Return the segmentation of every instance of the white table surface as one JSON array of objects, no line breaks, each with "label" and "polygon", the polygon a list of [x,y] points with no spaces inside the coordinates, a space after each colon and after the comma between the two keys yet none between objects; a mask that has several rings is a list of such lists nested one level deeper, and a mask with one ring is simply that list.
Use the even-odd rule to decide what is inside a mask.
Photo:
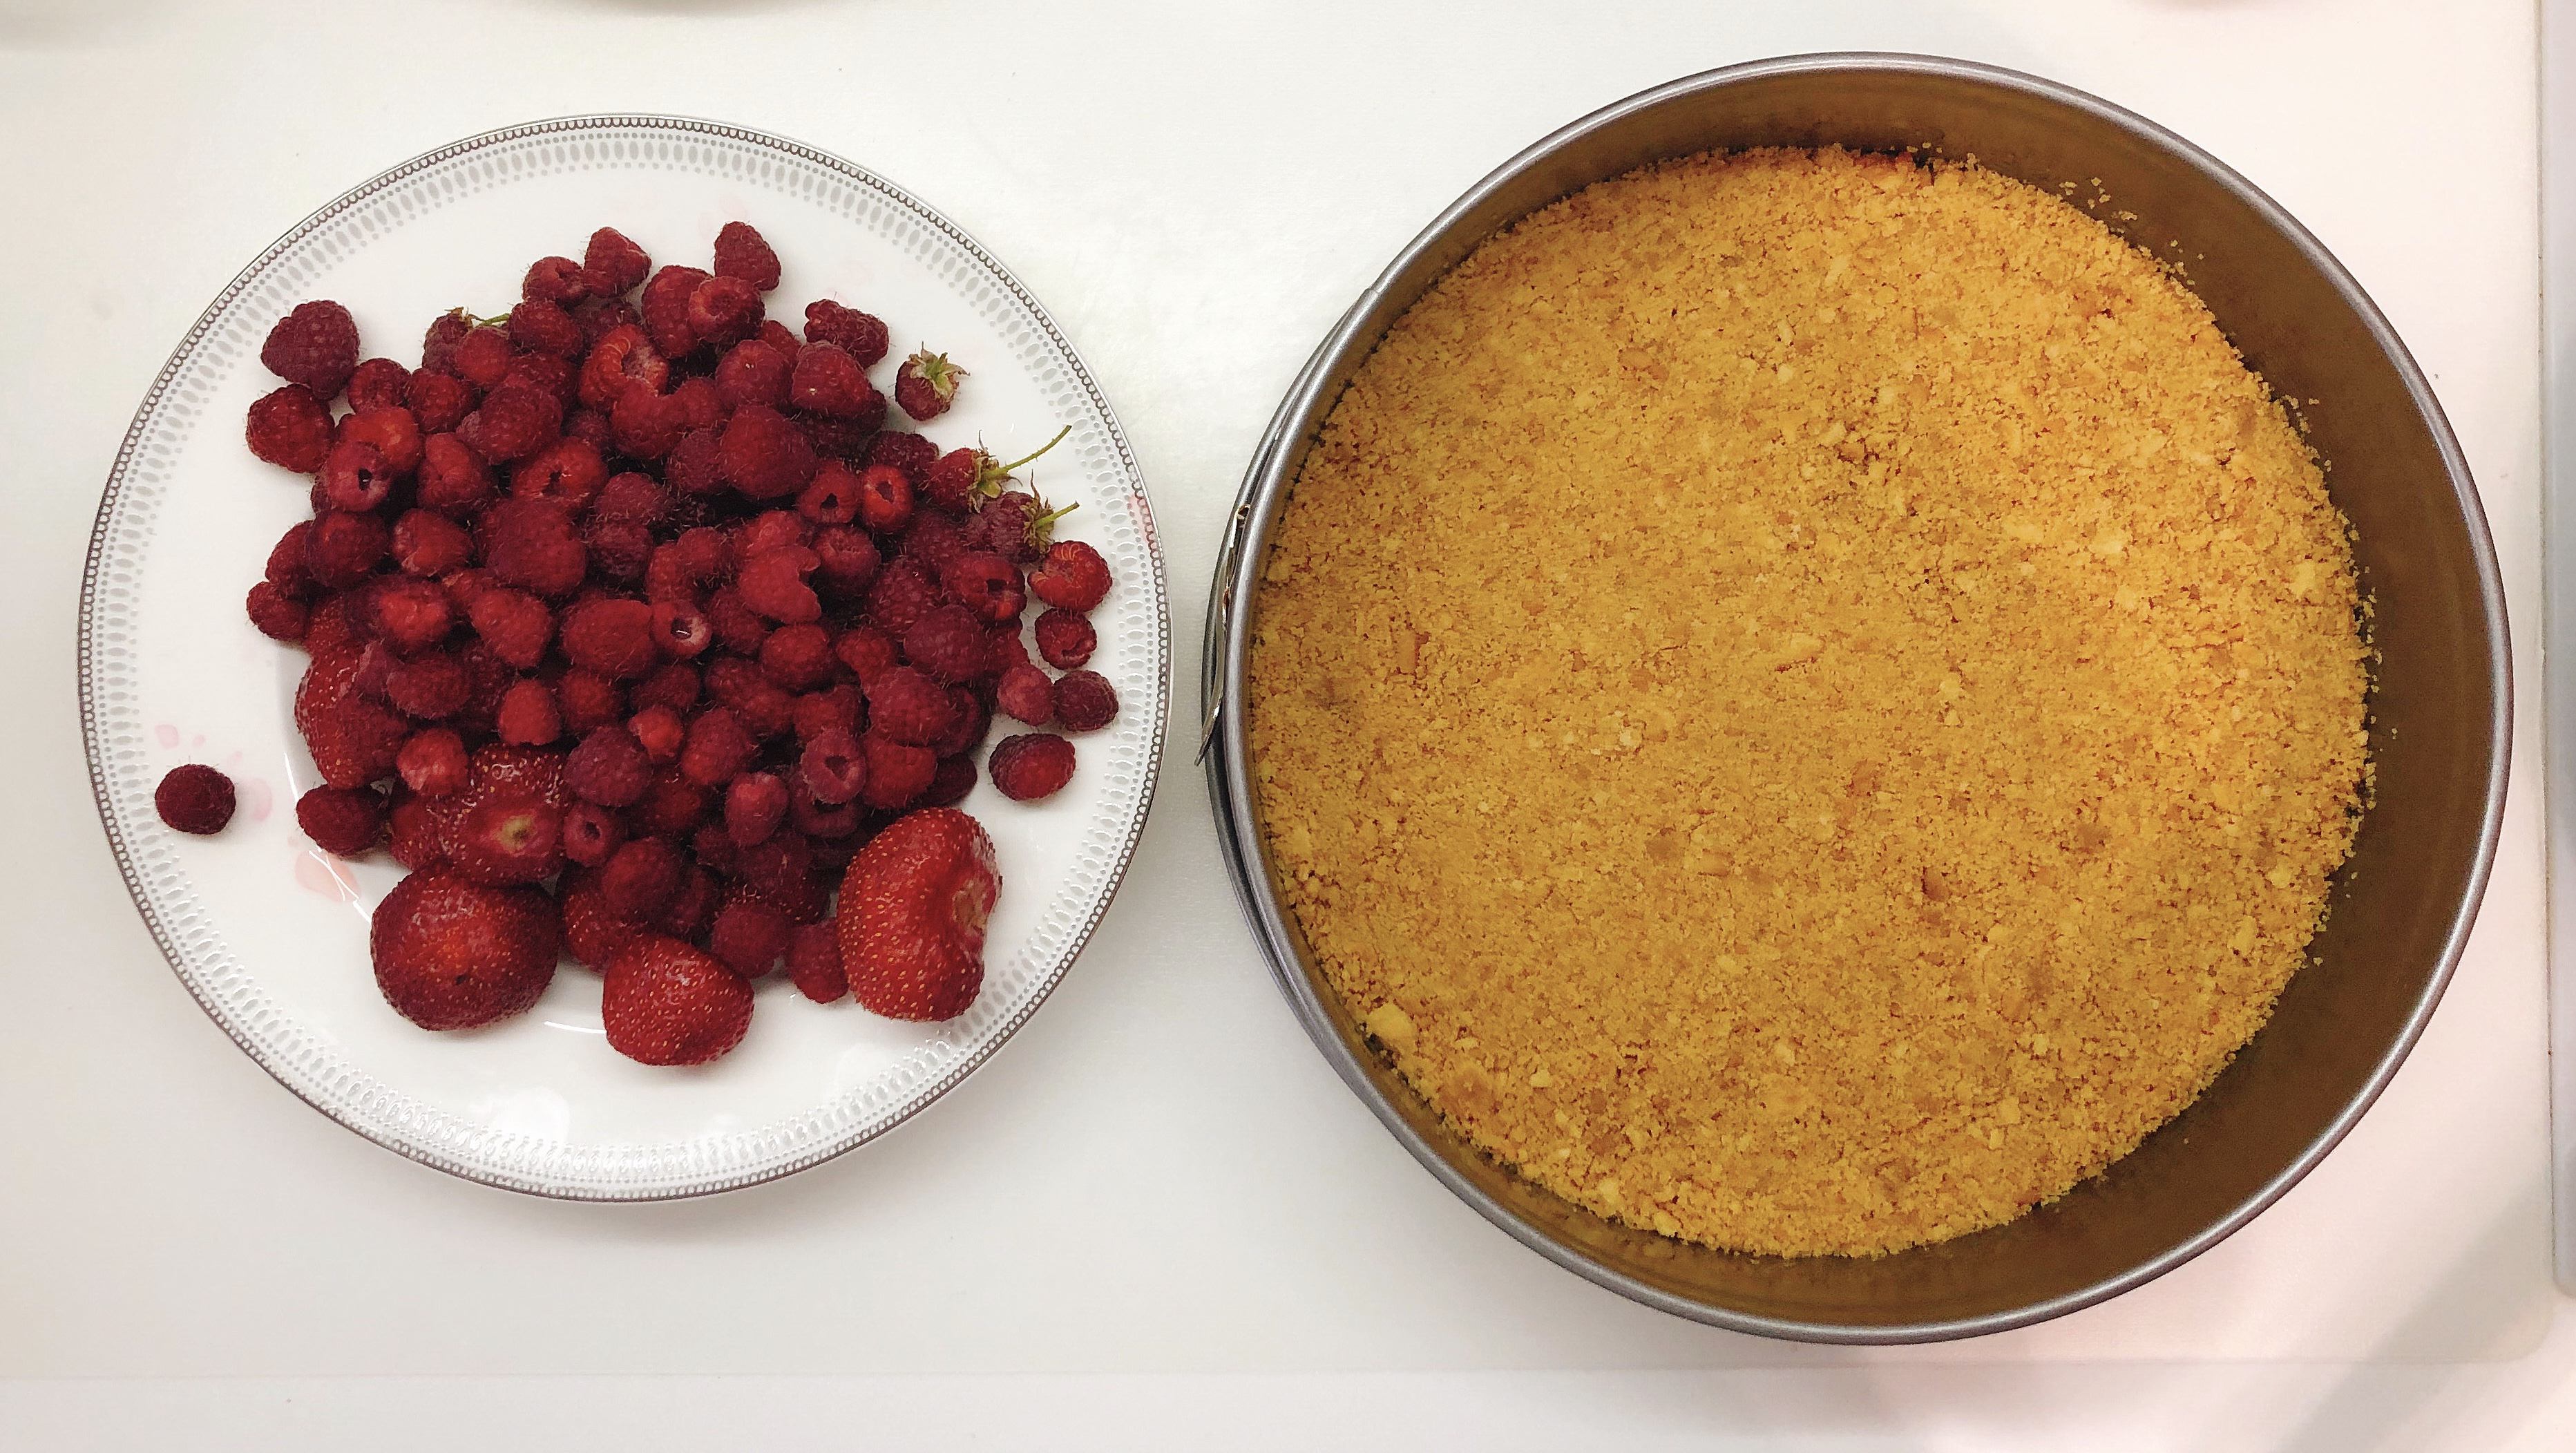
[{"label": "white table surface", "polygon": [[[898,1446],[1075,1447],[1539,1446],[1933,1448],[2561,1448],[2576,1434],[2576,1309],[2546,1284],[2536,714],[2539,483],[2536,54],[2531,6],[2366,0],[1555,5],[929,4],[655,0],[189,5],[170,0],[0,0],[0,622],[26,675],[1,708],[0,965],[0,1374],[0,1447]],[[1677,74],[1761,55],[1834,47],[1942,51],[2044,73],[2144,111],[2216,151],[2302,216],[2374,292],[2433,377],[2477,471],[2505,560],[2526,687],[2506,848],[2473,953],[2423,1049],[2354,1139],[2288,1201],[2205,1261],[2122,1301],[2034,1331],[1955,1348],[1834,1354],[1724,1336],[1635,1309],[1537,1262],[1449,1199],[1340,1090],[1274,999],[1221,881],[1199,780],[1179,747],[1125,895],[1059,996],[991,1067],[895,1137],[780,1186],[677,1207],[555,1207],[455,1183],[358,1142],[269,1083],[179,992],[128,905],[90,811],[71,687],[78,563],[107,461],[161,358],[234,269],[310,208],[393,161],[491,125],[580,110],[662,109],[759,125],[860,160],[949,211],[1032,285],[1100,376],[1144,460],[1170,553],[1185,685],[1218,524],[1252,440],[1312,342],[1389,254],[1457,191],[1520,145],[1593,106]]]}]

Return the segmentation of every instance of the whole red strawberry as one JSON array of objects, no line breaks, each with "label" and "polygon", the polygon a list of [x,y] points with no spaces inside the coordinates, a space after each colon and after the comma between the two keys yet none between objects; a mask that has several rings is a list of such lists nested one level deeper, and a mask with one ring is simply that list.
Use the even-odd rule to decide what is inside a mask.
[{"label": "whole red strawberry", "polygon": [[932,808],[909,814],[886,827],[853,858],[842,885],[837,925],[844,970],[858,1001],[873,1012],[900,1020],[933,1021],[954,1018],[972,1004],[983,979],[982,953],[988,920],[1001,888],[991,841],[973,817],[951,808]]},{"label": "whole red strawberry", "polygon": [[302,303],[273,326],[261,350],[261,362],[272,372],[310,390],[325,401],[339,394],[359,362],[359,331],[346,307],[326,300]]},{"label": "whole red strawberry", "polygon": [[407,724],[389,709],[353,691],[364,653],[356,646],[317,651],[298,687],[292,714],[325,782],[336,788],[356,789],[394,773],[399,750],[409,731]]},{"label": "whole red strawberry", "polygon": [[550,984],[560,949],[560,922],[554,904],[538,889],[480,886],[444,872],[426,871],[406,876],[377,906],[372,920],[371,951],[377,983],[387,1002],[408,1020],[432,1030],[471,1028],[522,1012],[533,1004]]},{"label": "whole red strawberry", "polygon": [[909,358],[899,367],[895,392],[896,402],[916,421],[927,421],[947,412],[966,373],[944,356],[924,348]]},{"label": "whole red strawberry", "polygon": [[603,976],[602,1017],[610,1046],[634,1060],[651,1065],[690,1065],[710,1062],[736,1047],[747,1030],[753,1003],[750,985],[723,963],[685,942],[655,934],[640,934],[610,956]]}]

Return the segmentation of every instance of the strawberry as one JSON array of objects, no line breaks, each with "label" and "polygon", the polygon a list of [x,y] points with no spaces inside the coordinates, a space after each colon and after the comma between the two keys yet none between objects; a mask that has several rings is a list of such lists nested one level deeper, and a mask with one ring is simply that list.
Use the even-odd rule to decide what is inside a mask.
[{"label": "strawberry", "polygon": [[563,755],[533,748],[495,745],[480,749],[472,756],[465,790],[439,802],[442,847],[459,877],[491,885],[535,883],[562,867],[561,838],[562,814],[569,803],[561,779]]},{"label": "strawberry", "polygon": [[602,1015],[610,1047],[640,1062],[657,1065],[704,1064],[730,1051],[743,1038],[752,1012],[752,991],[742,977],[714,958],[688,944],[656,934],[640,934],[610,958],[603,978]]},{"label": "strawberry", "polygon": [[365,653],[360,647],[346,646],[318,651],[298,686],[293,716],[326,785],[353,790],[394,774],[399,750],[408,733],[407,725],[393,712],[353,690]]},{"label": "strawberry", "polygon": [[542,892],[529,888],[498,888],[471,883],[446,872],[424,871],[406,877],[378,904],[371,922],[371,953],[378,987],[389,1004],[411,1022],[432,1030],[470,1028],[520,1013],[532,1005],[550,984],[559,953],[560,927],[555,907]]},{"label": "strawberry", "polygon": [[873,1012],[896,1019],[927,1021],[951,1019],[971,1005],[983,980],[982,952],[988,920],[1000,888],[991,841],[973,817],[951,808],[933,808],[912,813],[887,826],[853,858],[843,882],[837,924],[844,971],[859,1002]]}]

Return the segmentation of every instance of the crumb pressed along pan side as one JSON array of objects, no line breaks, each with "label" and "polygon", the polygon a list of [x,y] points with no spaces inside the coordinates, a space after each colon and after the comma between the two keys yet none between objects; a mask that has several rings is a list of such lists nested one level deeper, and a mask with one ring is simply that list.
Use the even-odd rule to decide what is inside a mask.
[{"label": "crumb pressed along pan side", "polygon": [[1254,790],[1284,895],[1326,977],[1409,1081],[1471,1141],[1537,1183],[1625,1223],[1727,1248],[1782,1254],[1879,1254],[2003,1223],[2098,1172],[2190,1102],[2258,1028],[2306,952],[2365,791],[2365,649],[2345,524],[2287,418],[2185,286],[2067,202],[1979,168],[1825,150],[1690,158],[1589,187],[1484,244],[1406,313],[1354,378],[1293,486],[1262,571],[1247,690]]}]

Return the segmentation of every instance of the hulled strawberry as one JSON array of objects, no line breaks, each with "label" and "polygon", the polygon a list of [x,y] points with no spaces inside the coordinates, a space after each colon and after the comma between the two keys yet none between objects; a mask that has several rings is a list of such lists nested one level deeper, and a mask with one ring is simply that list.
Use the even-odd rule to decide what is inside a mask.
[{"label": "hulled strawberry", "polygon": [[550,984],[559,954],[560,928],[555,906],[542,892],[529,888],[499,888],[470,882],[445,872],[425,871],[406,876],[376,907],[371,927],[371,953],[378,987],[392,1008],[421,1027],[435,1030],[473,1028],[526,1010]]},{"label": "hulled strawberry", "polygon": [[970,1006],[982,985],[985,929],[1000,888],[991,840],[972,816],[948,807],[913,812],[886,827],[854,857],[843,880],[837,923],[844,972],[858,1001],[873,1012],[899,1020],[932,1021],[952,1018]]}]

